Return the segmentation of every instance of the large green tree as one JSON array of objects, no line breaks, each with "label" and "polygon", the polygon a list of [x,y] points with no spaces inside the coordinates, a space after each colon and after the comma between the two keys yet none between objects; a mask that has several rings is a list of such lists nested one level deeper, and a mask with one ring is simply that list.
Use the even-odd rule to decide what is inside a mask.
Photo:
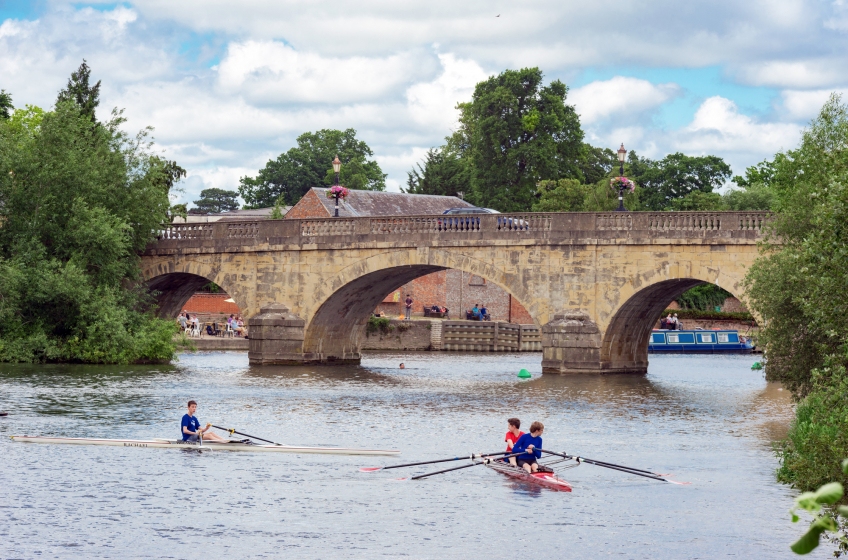
[{"label": "large green tree", "polygon": [[190,213],[197,213],[201,214],[212,213],[217,213],[235,210],[239,209],[239,204],[237,200],[238,194],[236,191],[231,191],[217,188],[203,189],[200,194],[200,199],[194,201],[196,208],[192,209]]},{"label": "large green tree", "polygon": [[408,173],[407,188],[403,191],[412,194],[423,194],[448,196],[467,195],[470,191],[470,173],[468,162],[463,160],[459,155],[445,148],[428,150],[423,166],[419,164]]},{"label": "large green tree", "polygon": [[572,106],[566,104],[568,88],[558,80],[543,86],[543,74],[537,67],[518,70],[508,70],[477,84],[471,101],[457,105],[460,111],[459,128],[447,145],[469,161],[471,173],[472,201],[479,205],[505,211],[527,211],[535,201],[536,186],[539,181],[568,178],[582,179],[580,164],[583,135],[577,114]]},{"label": "large green tree", "polygon": [[805,396],[812,387],[813,370],[835,369],[848,365],[848,299],[844,296],[848,281],[848,109],[838,96],[832,96],[803,135],[800,147],[775,157],[770,185],[774,193],[774,207],[777,211],[770,223],[762,257],[756,261],[749,272],[747,293],[753,308],[764,319],[761,338],[766,350],[768,379],[782,382],[798,396]]},{"label": "large green tree", "polygon": [[9,120],[0,120],[0,275],[0,361],[70,361],[124,363],[142,360],[167,360],[173,356],[175,324],[153,317],[151,298],[140,283],[138,253],[151,241],[169,215],[169,190],[185,172],[177,165],[151,154],[145,131],[133,138],[120,131],[123,120],[116,111],[108,122],[98,123],[91,120],[96,103],[83,112],[77,100],[61,98],[49,113],[32,106],[14,112]]},{"label": "large green tree", "polygon": [[630,178],[636,181],[641,190],[640,199],[645,209],[657,211],[676,209],[713,209],[693,207],[699,202],[707,202],[709,198],[690,197],[690,204],[683,204],[681,208],[675,208],[675,201],[694,193],[707,194],[724,185],[731,176],[731,169],[719,156],[688,156],[681,153],[670,154],[658,161],[638,157],[635,153],[631,152],[628,159],[627,173]]},{"label": "large green tree", "polygon": [[337,155],[341,162],[340,183],[349,188],[365,190],[385,190],[385,175],[377,162],[372,159],[374,153],[365,142],[356,138],[355,129],[337,130],[324,129],[313,133],[305,133],[297,138],[297,145],[268,163],[255,177],[241,177],[239,192],[249,208],[272,207],[278,201],[293,206],[310,188],[332,186],[334,179],[332,162]]}]

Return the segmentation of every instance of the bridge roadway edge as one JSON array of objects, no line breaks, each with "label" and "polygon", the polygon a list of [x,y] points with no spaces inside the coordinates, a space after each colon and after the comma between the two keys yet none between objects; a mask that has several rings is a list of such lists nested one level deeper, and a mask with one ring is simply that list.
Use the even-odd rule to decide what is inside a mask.
[{"label": "bridge roadway edge", "polygon": [[[485,277],[517,297],[543,329],[543,371],[560,373],[611,372],[645,373],[647,366],[647,336],[659,313],[682,290],[702,282],[718,283],[745,301],[741,283],[746,269],[756,256],[766,213],[680,213],[625,213],[525,214],[483,216],[468,229],[442,229],[437,217],[358,218],[172,225],[142,255],[143,276],[154,289],[167,277],[180,274],[222,285],[248,317],[256,316],[266,304],[281,303],[304,322],[303,336],[290,341],[290,351],[301,343],[302,360],[331,363],[357,361],[370,300],[384,296],[373,291],[433,269],[456,268]],[[359,302],[355,305],[339,301],[345,291]],[[315,337],[319,332],[329,338],[315,347]],[[275,354],[257,347],[251,356]],[[268,338],[268,345],[281,344],[280,338]],[[258,357],[253,363],[274,363]],[[178,302],[174,296],[169,313]]]}]

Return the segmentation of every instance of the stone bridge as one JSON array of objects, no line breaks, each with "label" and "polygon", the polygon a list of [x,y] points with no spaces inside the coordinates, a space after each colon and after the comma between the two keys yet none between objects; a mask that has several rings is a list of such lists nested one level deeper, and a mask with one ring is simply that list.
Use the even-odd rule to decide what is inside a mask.
[{"label": "stone bridge", "polygon": [[478,275],[506,290],[522,303],[543,331],[543,372],[645,373],[649,332],[667,305],[686,290],[704,282],[715,283],[745,301],[742,283],[747,268],[757,256],[757,242],[767,213],[755,212],[615,212],[607,213],[531,213],[472,217],[416,216],[338,219],[274,220],[170,225],[142,255],[143,278],[157,294],[160,315],[174,317],[195,290],[212,280],[232,296],[250,322],[250,363],[359,362],[365,327],[371,312],[389,293],[417,277],[450,268]]}]

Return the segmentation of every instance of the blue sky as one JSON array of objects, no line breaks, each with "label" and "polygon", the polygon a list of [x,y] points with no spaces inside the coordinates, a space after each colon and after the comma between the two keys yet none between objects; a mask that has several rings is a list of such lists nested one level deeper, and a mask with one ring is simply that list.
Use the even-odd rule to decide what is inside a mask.
[{"label": "blue sky", "polygon": [[383,0],[305,2],[292,0],[213,0],[90,2],[0,0],[0,88],[12,93],[15,105],[34,104],[47,108],[84,57],[103,86],[102,109],[125,107],[131,130],[153,125],[158,149],[189,169],[181,201],[193,201],[203,187],[236,188],[240,176],[255,174],[268,160],[291,147],[299,134],[323,128],[353,128],[372,147],[393,191],[405,182],[407,171],[453,130],[456,120],[455,103],[469,99],[475,83],[508,68],[539,66],[548,78],[564,80],[590,143],[616,149],[620,143],[654,159],[673,152],[720,155],[738,172],[797,143],[802,129],[831,93],[847,90],[848,0],[776,0],[679,2],[664,0],[629,3],[608,1],[540,0],[524,3],[473,0],[394,3]]}]

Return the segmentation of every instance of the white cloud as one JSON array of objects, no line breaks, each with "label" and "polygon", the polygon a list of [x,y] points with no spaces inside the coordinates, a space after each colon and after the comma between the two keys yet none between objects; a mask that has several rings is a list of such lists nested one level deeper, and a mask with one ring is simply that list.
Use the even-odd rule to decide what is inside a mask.
[{"label": "white cloud", "polygon": [[821,109],[832,93],[837,93],[843,95],[843,102],[848,102],[848,89],[831,90],[831,89],[805,91],[789,90],[781,92],[781,102],[780,107],[786,118],[797,121],[804,121],[809,120],[817,116]]},{"label": "white cloud", "polygon": [[448,131],[454,127],[459,113],[455,108],[458,102],[470,99],[476,84],[489,77],[476,62],[469,60],[460,60],[451,54],[443,54],[438,57],[443,69],[442,75],[430,82],[420,82],[409,87],[405,92],[411,117],[418,124]]},{"label": "white cloud", "polygon": [[771,157],[777,152],[797,146],[800,136],[801,126],[794,123],[763,123],[739,112],[735,103],[728,99],[716,96],[706,100],[697,111],[691,124],[686,127],[675,136],[680,150],[693,154],[725,154],[752,155],[756,157]]},{"label": "white cloud", "polygon": [[591,124],[616,114],[625,113],[631,115],[655,108],[668,101],[680,93],[680,87],[676,84],[669,83],[656,85],[646,80],[627,77],[617,76],[609,80],[592,82],[569,93],[569,101],[573,103],[577,112],[581,117],[581,124]]},{"label": "white cloud", "polygon": [[762,62],[741,66],[737,73],[742,80],[751,85],[787,88],[817,88],[835,84],[844,83],[845,79],[844,61],[840,62],[830,57],[822,57],[817,59],[795,60],[778,60]]}]

